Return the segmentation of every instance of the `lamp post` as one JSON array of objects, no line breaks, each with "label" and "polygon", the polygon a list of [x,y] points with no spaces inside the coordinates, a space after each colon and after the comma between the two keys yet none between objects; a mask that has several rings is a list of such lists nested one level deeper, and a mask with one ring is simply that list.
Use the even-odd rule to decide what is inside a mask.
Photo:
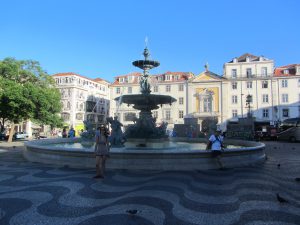
[{"label": "lamp post", "polygon": [[252,97],[249,93],[246,97],[246,105],[248,109],[247,117],[250,118],[251,116],[251,105],[250,105],[252,101]]},{"label": "lamp post", "polygon": [[241,93],[241,116],[243,119],[243,95],[245,94]]}]

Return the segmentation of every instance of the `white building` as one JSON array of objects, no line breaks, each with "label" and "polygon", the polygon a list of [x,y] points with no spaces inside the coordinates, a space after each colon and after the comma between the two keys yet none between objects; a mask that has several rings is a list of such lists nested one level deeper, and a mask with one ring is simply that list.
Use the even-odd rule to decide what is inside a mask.
[{"label": "white building", "polygon": [[295,64],[279,67],[274,70],[274,61],[261,56],[260,57],[249,54],[245,54],[230,61],[224,64],[224,76],[228,81],[227,94],[228,92],[228,100],[226,104],[227,112],[227,118],[230,120],[235,120],[239,117],[245,117],[248,110],[246,100],[248,95],[251,95],[252,99],[250,103],[252,115],[254,116],[256,121],[268,122],[273,123],[277,121],[282,121],[285,119],[300,116],[300,106],[299,102],[300,96],[300,64]]},{"label": "white building", "polygon": [[224,64],[224,76],[227,80],[227,86],[226,90],[227,96],[227,102],[224,104],[226,108],[226,118],[230,120],[237,120],[238,117],[246,117],[248,110],[247,101],[247,96],[252,96],[252,101],[250,102],[251,112],[256,119],[256,121],[272,121],[277,120],[274,110],[274,106],[276,105],[276,83],[273,79],[274,61],[261,56],[259,57],[247,53],[243,55],[235,58],[231,61]]},{"label": "white building", "polygon": [[274,96],[276,118],[281,121],[288,118],[300,117],[300,64],[292,64],[284,66],[277,67],[274,72],[273,80],[275,81],[277,94]]},{"label": "white building", "polygon": [[61,115],[65,122],[65,126],[72,127],[77,131],[79,131],[84,128],[83,121],[87,120],[95,124],[100,124],[105,122],[107,117],[109,114],[110,101],[109,82],[106,81],[100,78],[92,79],[73,73],[69,72],[70,73],[62,73],[54,74],[53,77],[61,94],[62,110]]}]

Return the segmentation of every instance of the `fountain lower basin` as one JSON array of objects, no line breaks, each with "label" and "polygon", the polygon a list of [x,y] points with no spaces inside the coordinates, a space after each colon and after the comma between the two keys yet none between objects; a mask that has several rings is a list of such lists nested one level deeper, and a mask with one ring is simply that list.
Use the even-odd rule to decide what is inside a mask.
[{"label": "fountain lower basin", "polygon": [[[177,147],[163,148],[150,148],[146,149],[142,146],[134,146],[134,145],[121,148],[112,148],[110,152],[110,157],[107,162],[107,169],[131,169],[154,170],[198,170],[217,169],[218,165],[211,156],[211,152],[189,146],[198,143],[205,143],[206,139],[201,139],[195,138],[191,139],[183,138],[172,138],[170,143],[177,143]],[[26,148],[23,153],[24,157],[29,161],[64,166],[84,168],[95,168],[95,157],[93,151],[93,147],[85,148],[73,148],[58,146],[56,145],[72,142],[77,143],[81,142],[80,138],[68,139],[70,138],[62,138],[58,139],[49,139],[30,141],[25,144]],[[229,168],[242,167],[264,162],[265,158],[265,154],[264,150],[265,146],[263,143],[240,140],[228,140],[227,144],[235,145],[237,148],[226,149],[222,158],[225,167]]]}]

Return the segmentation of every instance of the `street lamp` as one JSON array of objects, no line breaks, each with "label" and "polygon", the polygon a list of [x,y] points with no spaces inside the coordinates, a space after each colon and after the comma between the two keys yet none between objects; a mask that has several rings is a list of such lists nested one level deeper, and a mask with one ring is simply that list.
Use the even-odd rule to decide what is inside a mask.
[{"label": "street lamp", "polygon": [[241,93],[241,116],[243,119],[243,95],[245,94]]},{"label": "street lamp", "polygon": [[251,110],[250,112],[251,108],[251,105],[250,105],[252,101],[252,95],[248,94],[246,97],[246,105],[248,109],[248,112],[247,117],[250,118],[251,116]]}]

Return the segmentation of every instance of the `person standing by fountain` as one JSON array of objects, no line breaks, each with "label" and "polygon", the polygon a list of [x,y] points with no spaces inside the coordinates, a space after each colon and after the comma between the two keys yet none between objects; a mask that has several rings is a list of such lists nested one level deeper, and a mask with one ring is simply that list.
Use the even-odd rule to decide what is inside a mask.
[{"label": "person standing by fountain", "polygon": [[214,133],[214,134],[211,135],[207,144],[207,150],[211,149],[212,153],[212,157],[216,159],[216,161],[218,164],[220,168],[220,169],[224,169],[224,166],[222,162],[221,161],[221,157],[223,150],[224,152],[223,146],[224,136],[223,138],[221,129],[217,128]]},{"label": "person standing by fountain", "polygon": [[107,157],[109,154],[108,137],[108,133],[104,125],[101,125],[101,126],[97,128],[96,135],[96,143],[95,147],[96,161],[96,176],[93,177],[95,178],[104,178],[105,166],[106,161]]},{"label": "person standing by fountain", "polygon": [[67,138],[68,135],[67,134],[66,128],[63,128],[62,135],[63,138]]}]

